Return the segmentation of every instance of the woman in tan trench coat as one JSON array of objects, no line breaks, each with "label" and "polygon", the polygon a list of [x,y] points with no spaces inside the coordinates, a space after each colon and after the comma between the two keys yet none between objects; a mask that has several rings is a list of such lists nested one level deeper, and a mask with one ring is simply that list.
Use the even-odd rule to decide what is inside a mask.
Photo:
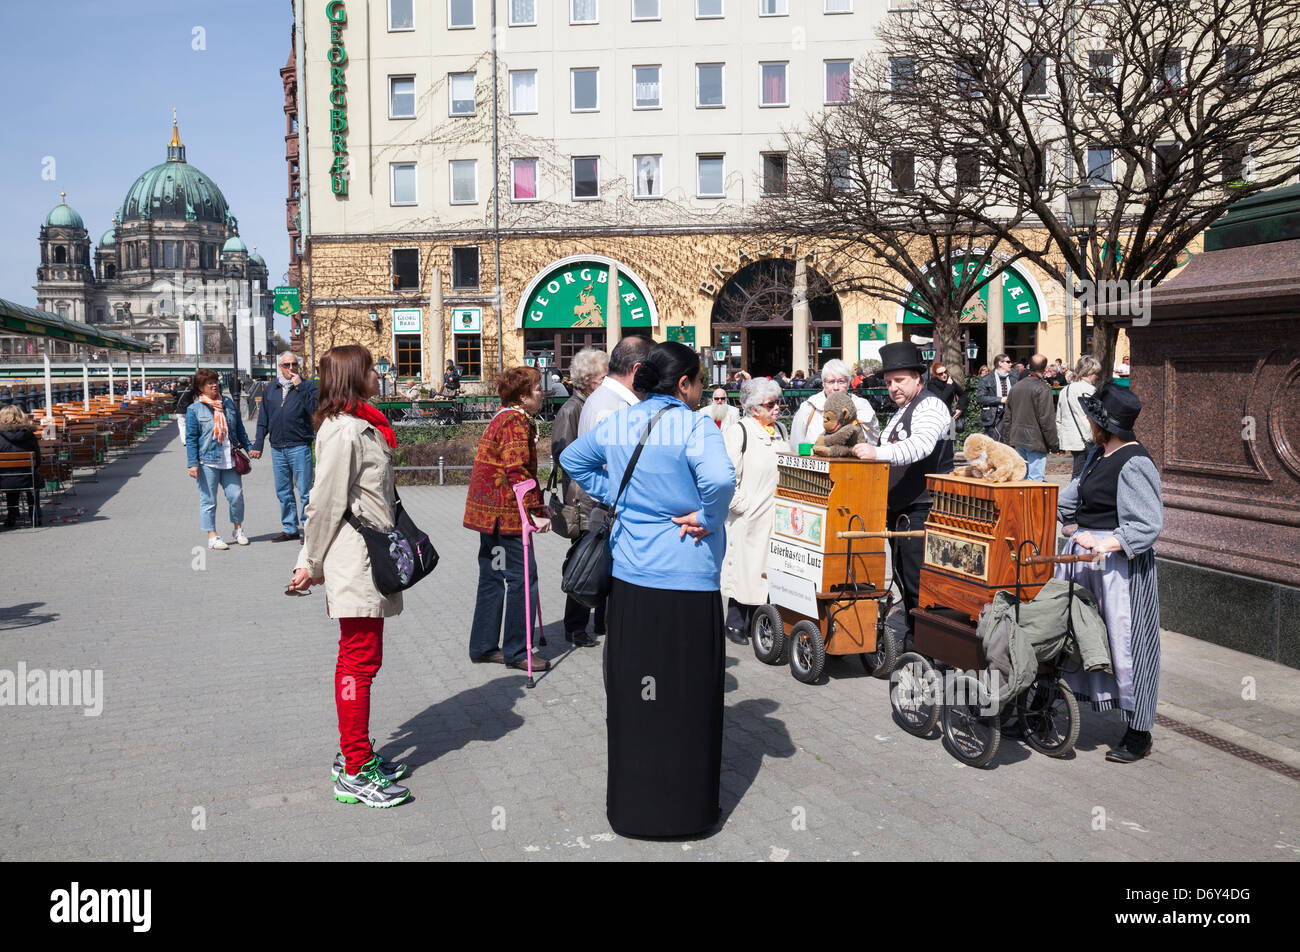
[{"label": "woman in tan trench coat", "polygon": [[777,485],[777,453],[790,451],[786,436],[777,422],[781,389],[773,380],[761,378],[746,383],[742,391],[743,420],[724,432],[726,448],[736,474],[737,486],[727,519],[727,548],[721,572],[721,593],[727,604],[726,632],[729,639],[738,644],[747,644],[753,612],[768,599],[767,583],[764,577],[774,509],[774,496]]},{"label": "woman in tan trench coat", "polygon": [[389,808],[410,798],[409,790],[393,782],[406,772],[405,766],[386,762],[371,749],[369,729],[370,685],[382,662],[384,619],[402,612],[402,594],[382,595],[375,586],[364,537],[344,516],[349,510],[364,526],[388,530],[395,522],[394,432],[383,415],[366,401],[380,389],[370,353],[363,347],[351,345],[331,349],[321,357],[318,411],[315,416],[317,461],[301,551],[289,590],[305,592],[311,585],[324,585],[327,614],[340,622],[340,643],[335,675],[335,696],[341,746],[332,770],[336,800]]}]

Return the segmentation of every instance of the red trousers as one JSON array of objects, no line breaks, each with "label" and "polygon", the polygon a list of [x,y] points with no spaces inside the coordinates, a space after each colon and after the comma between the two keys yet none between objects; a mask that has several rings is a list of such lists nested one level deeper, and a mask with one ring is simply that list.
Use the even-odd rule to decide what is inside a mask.
[{"label": "red trousers", "polygon": [[335,679],[335,695],[341,748],[349,774],[356,774],[373,757],[369,731],[370,697],[371,683],[381,666],[383,649],[382,637],[384,618],[355,617],[339,619],[341,633]]}]

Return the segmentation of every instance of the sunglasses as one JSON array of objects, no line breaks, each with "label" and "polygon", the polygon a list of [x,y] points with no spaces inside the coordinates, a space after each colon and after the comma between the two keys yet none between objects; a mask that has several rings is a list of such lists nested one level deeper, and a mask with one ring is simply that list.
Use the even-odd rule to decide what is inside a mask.
[{"label": "sunglasses", "polygon": [[712,400],[713,402],[722,403],[728,402],[726,397],[713,397]]},{"label": "sunglasses", "polygon": [[773,409],[780,405],[778,401],[773,400],[762,403],[761,406],[766,409]]},{"label": "sunglasses", "polygon": [[296,363],[286,363],[284,364],[280,364],[280,367],[288,369],[297,368],[299,365]]}]

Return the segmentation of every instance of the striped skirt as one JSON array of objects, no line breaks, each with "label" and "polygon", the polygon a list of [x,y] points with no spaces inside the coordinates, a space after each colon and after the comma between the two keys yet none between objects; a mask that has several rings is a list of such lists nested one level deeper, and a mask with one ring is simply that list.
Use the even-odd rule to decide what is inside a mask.
[{"label": "striped skirt", "polygon": [[[1091,701],[1094,710],[1101,711],[1120,708],[1127,724],[1134,730],[1150,731],[1155,722],[1160,666],[1160,615],[1154,550],[1147,550],[1130,560],[1123,551],[1111,553],[1098,565],[1079,563],[1057,566],[1056,577],[1069,578],[1072,572],[1076,583],[1088,589],[1097,599],[1107,626],[1111,652],[1113,673],[1101,672],[1066,674],[1066,679],[1076,697]],[[1070,540],[1063,554],[1076,554],[1085,552]],[[1091,530],[1082,527],[1077,531],[1089,531],[1099,537],[1110,534],[1108,530]]]}]

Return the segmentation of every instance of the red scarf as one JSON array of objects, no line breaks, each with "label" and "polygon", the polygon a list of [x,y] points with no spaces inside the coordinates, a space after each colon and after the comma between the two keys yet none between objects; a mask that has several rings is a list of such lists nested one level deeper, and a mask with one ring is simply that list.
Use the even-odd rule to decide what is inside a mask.
[{"label": "red scarf", "polygon": [[395,431],[381,412],[368,403],[353,403],[348,406],[345,411],[373,425],[381,434],[390,448],[396,449],[396,442]]}]

